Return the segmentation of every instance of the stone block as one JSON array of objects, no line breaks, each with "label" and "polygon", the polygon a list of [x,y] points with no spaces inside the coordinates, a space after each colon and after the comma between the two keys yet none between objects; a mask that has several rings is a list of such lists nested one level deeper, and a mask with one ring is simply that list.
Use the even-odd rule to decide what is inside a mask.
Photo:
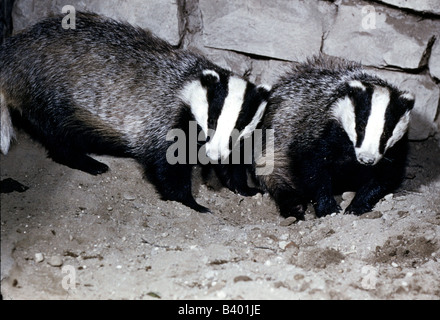
[{"label": "stone block", "polygon": [[321,1],[262,1],[248,0],[242,1],[222,0],[218,1],[200,0],[200,8],[202,12],[204,25],[203,36],[203,43],[207,47],[230,50],[261,56],[284,60],[296,61],[303,60],[306,56],[319,53],[323,37],[332,21],[336,12],[336,5]]},{"label": "stone block", "polygon": [[440,29],[440,21],[429,19],[422,20],[418,17],[406,14],[396,9],[387,8],[381,5],[366,5],[366,2],[346,1],[340,5],[335,23],[324,41],[323,52],[329,55],[342,57],[350,60],[361,61],[364,65],[380,67],[391,66],[407,69],[416,69],[420,67],[426,50],[431,39]]},{"label": "stone block", "polygon": [[416,0],[380,0],[381,2],[395,6],[401,8],[413,10],[419,12],[429,13],[433,14],[440,15],[440,1],[436,0],[422,0],[424,1]]},{"label": "stone block", "polygon": [[136,0],[127,1],[113,0],[104,1],[98,0],[16,0],[13,13],[14,31],[15,33],[37,22],[50,14],[56,14],[61,13],[64,5],[72,5],[78,11],[83,11],[85,10],[98,13],[118,20],[125,21],[142,28],[151,30],[153,33],[175,45],[179,43],[181,37],[179,31],[179,14],[177,1],[149,0],[150,1]]}]

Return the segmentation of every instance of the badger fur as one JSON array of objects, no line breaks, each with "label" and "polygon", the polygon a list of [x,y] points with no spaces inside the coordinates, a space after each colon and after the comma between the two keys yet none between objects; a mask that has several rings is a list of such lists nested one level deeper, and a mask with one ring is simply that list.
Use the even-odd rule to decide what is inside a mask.
[{"label": "badger fur", "polygon": [[[371,210],[381,198],[400,185],[404,175],[407,150],[407,130],[414,99],[411,94],[402,92],[384,81],[365,72],[359,64],[335,58],[313,57],[306,62],[294,67],[275,84],[271,93],[262,125],[263,131],[273,130],[273,151],[266,148],[266,152],[273,152],[274,160],[273,171],[258,176],[261,185],[275,200],[282,216],[294,216],[303,220],[308,201],[312,201],[317,216],[321,217],[341,210],[333,196],[335,192],[356,191],[356,195],[345,212],[360,215]],[[255,169],[261,164],[261,156],[256,156]]]},{"label": "badger fur", "polygon": [[167,133],[174,128],[188,132],[191,121],[197,121],[197,130],[202,130],[210,140],[204,146],[209,159],[216,160],[227,157],[230,153],[229,135],[234,128],[246,132],[252,132],[261,117],[266,104],[268,89],[257,86],[236,75],[215,65],[202,56],[182,49],[177,49],[147,31],[90,13],[76,13],[76,29],[62,29],[62,16],[47,18],[26,31],[8,39],[0,48],[1,151],[6,155],[14,134],[11,119],[18,120],[21,126],[46,147],[49,157],[59,163],[96,175],[108,171],[108,166],[91,158],[88,154],[104,154],[134,158],[142,165],[146,176],[154,185],[164,200],[178,201],[200,212],[209,210],[195,202],[191,192],[191,172],[193,165],[187,162],[172,165],[167,162],[166,153],[173,141],[166,141]]}]

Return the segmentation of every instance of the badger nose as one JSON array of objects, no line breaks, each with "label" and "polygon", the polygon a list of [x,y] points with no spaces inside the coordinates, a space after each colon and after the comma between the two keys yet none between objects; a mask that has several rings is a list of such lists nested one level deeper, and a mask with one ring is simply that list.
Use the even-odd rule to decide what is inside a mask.
[{"label": "badger nose", "polygon": [[360,153],[358,156],[358,160],[361,164],[368,165],[373,165],[375,163],[375,159],[374,155],[367,153]]}]

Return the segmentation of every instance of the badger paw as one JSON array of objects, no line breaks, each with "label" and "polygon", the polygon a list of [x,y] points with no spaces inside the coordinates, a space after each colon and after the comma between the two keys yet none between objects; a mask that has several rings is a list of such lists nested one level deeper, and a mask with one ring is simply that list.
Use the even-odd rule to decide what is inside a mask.
[{"label": "badger paw", "polygon": [[249,197],[252,196],[262,192],[259,189],[255,188],[248,187],[246,188],[241,188],[236,190],[235,192],[243,196]]},{"label": "badger paw", "polygon": [[330,198],[326,200],[328,201],[321,201],[317,203],[314,205],[315,213],[317,217],[323,217],[334,213],[338,213],[342,211],[342,208],[338,205],[334,199],[335,198]]},{"label": "badger paw", "polygon": [[367,212],[370,212],[372,209],[372,207],[368,205],[353,204],[353,203],[346,208],[344,213],[347,214],[351,214],[359,216]]}]

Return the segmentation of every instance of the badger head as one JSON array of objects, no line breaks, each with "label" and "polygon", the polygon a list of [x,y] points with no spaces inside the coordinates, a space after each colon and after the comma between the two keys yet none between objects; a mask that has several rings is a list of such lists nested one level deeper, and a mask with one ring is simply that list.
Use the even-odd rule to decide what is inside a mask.
[{"label": "badger head", "polygon": [[[205,145],[208,158],[214,161],[225,159],[230,155],[231,150],[238,141],[251,135],[263,116],[269,95],[270,88],[263,86],[257,86],[239,77],[226,72],[220,73],[213,70],[203,70],[198,80],[191,81],[185,86],[180,95],[183,102],[190,107],[192,113],[195,119],[207,138],[207,141]],[[234,130],[239,131],[239,137],[234,143],[230,143]]]},{"label": "badger head", "polygon": [[387,150],[393,146],[406,134],[410,119],[410,113],[414,105],[414,97],[410,94],[405,92],[401,92],[391,87],[379,82],[373,84],[356,80],[346,83],[344,91],[345,93],[343,97],[336,101],[331,110],[334,117],[340,124],[347,134],[354,147],[357,161],[361,164],[370,166],[377,164],[383,157]]}]

